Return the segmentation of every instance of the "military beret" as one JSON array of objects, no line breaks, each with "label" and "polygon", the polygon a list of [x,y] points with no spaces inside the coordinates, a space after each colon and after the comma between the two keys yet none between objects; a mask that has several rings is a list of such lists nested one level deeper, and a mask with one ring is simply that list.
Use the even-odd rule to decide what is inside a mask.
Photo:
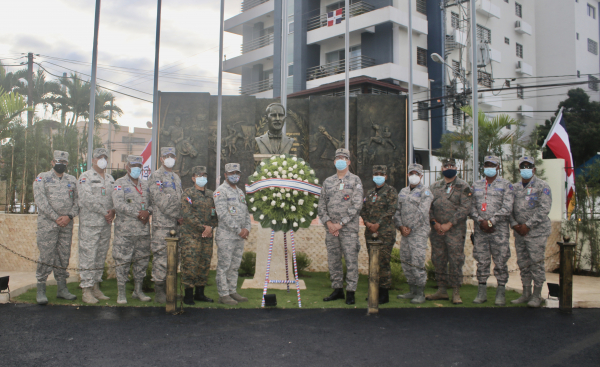
[{"label": "military beret", "polygon": [[382,172],[384,175],[387,174],[387,166],[385,165],[374,165],[373,168],[373,173],[380,172]]},{"label": "military beret", "polygon": [[161,156],[165,156],[169,154],[171,154],[176,155],[176,151],[175,147],[162,147],[161,150]]},{"label": "military beret", "polygon": [[225,165],[225,171],[229,173],[230,172],[238,171],[241,172],[240,165],[239,163],[229,163]]},{"label": "military beret", "polygon": [[54,153],[54,160],[57,161],[63,160],[68,162],[69,160],[69,153],[64,151],[55,150]]},{"label": "military beret", "polygon": [[134,155],[128,155],[127,160],[128,163],[131,164],[143,164],[143,158],[142,156]]},{"label": "military beret", "polygon": [[207,170],[205,166],[194,166],[191,171],[192,175],[199,175],[203,174],[207,172]]},{"label": "military beret", "polygon": [[495,156],[485,156],[484,161],[484,163],[489,162],[493,163],[497,165],[501,164],[500,163],[500,161],[499,157]]},{"label": "military beret", "polygon": [[456,162],[454,158],[447,158],[441,161],[443,166],[448,165],[456,166]]},{"label": "military beret", "polygon": [[106,148],[97,148],[95,149],[94,149],[92,157],[94,158],[98,158],[102,156],[103,155],[107,157],[108,157],[108,152]]},{"label": "military beret", "polygon": [[350,159],[350,153],[348,149],[342,148],[340,148],[336,150],[335,157],[342,156],[347,157],[345,158]]},{"label": "military beret", "polygon": [[533,164],[531,165],[535,165],[535,162],[533,157],[528,156],[524,156],[520,158],[518,162],[519,165],[524,162],[527,162]]},{"label": "military beret", "polygon": [[407,170],[409,173],[413,171],[415,171],[419,173],[419,174],[423,174],[423,166],[419,164],[415,163],[413,163],[409,165]]}]

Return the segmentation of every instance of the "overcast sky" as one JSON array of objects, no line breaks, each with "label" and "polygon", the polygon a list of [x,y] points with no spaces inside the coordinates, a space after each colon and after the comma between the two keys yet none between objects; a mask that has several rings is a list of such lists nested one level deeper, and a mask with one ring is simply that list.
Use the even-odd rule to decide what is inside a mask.
[{"label": "overcast sky", "polygon": [[[0,58],[3,64],[16,64],[27,59],[15,59],[29,52],[40,55],[34,59],[50,72],[57,75],[73,70],[90,76],[91,70],[95,0],[0,0],[2,19],[0,23]],[[196,92],[217,93],[219,25],[219,0],[162,0],[162,9],[159,91]],[[157,0],[103,0],[101,6],[98,52],[98,77],[108,81],[98,80],[99,84],[152,102],[153,75]],[[116,97],[115,103],[125,112],[118,122],[127,126],[146,127],[146,121],[152,120],[152,104],[113,92]],[[239,55],[241,36],[226,33],[224,54],[229,58]],[[240,79],[237,75],[224,73],[223,94],[238,94]],[[241,0],[228,0],[225,5],[225,19],[240,13]],[[136,90],[121,87],[109,82],[114,82]],[[11,72],[19,68],[6,68]]]}]

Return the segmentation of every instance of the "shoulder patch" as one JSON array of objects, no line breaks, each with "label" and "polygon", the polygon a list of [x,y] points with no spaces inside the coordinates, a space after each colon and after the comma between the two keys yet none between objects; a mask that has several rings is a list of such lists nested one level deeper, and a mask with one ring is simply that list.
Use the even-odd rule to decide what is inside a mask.
[{"label": "shoulder patch", "polygon": [[216,198],[219,196],[220,196],[220,192],[219,191],[215,191],[217,192],[214,192],[213,197]]},{"label": "shoulder patch", "polygon": [[549,188],[544,188],[543,190],[543,194],[550,195],[551,192]]},{"label": "shoulder patch", "polygon": [[430,195],[430,191],[428,190],[426,190],[425,193],[426,196],[429,196]]},{"label": "shoulder patch", "polygon": [[83,178],[80,178],[79,182],[81,183],[79,184],[82,184],[86,182],[86,178],[85,177],[81,177]]},{"label": "shoulder patch", "polygon": [[41,182],[42,180],[41,176],[37,176],[39,177],[36,177],[35,181],[37,182]]},{"label": "shoulder patch", "polygon": [[114,189],[115,191],[119,191],[123,189],[122,188],[121,186],[115,186]]},{"label": "shoulder patch", "polygon": [[189,202],[190,205],[193,205],[192,201],[189,196],[185,199]]},{"label": "shoulder patch", "polygon": [[514,188],[512,184],[509,184],[508,186],[510,190],[513,190]]},{"label": "shoulder patch", "polygon": [[356,186],[356,188],[361,189],[362,187],[362,186],[359,182]]}]

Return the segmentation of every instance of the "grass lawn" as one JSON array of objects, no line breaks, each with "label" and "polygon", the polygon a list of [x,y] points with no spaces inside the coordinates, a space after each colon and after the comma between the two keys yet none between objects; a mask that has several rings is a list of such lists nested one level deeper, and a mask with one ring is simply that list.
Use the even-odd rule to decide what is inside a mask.
[{"label": "grass lawn", "polygon": [[[306,282],[307,289],[301,292],[302,308],[367,308],[367,302],[368,276],[360,275],[356,297],[356,304],[351,306],[345,304],[344,300],[338,300],[330,302],[323,302],[323,298],[331,293],[330,282],[326,273],[308,273],[306,277],[301,278]],[[127,283],[127,293],[128,303],[124,305],[116,304],[117,288],[116,279],[110,279],[103,282],[101,288],[111,300],[101,301],[94,305],[85,304],[81,301],[82,293],[78,283],[67,284],[70,292],[76,295],[77,299],[73,301],[56,298],[56,286],[47,286],[47,295],[50,305],[101,306],[134,307],[161,306],[153,301],[154,293],[147,293],[153,300],[149,302],[142,302],[136,299],[132,299],[133,284]],[[482,305],[473,304],[472,300],[476,297],[478,287],[470,285],[461,286],[462,305],[455,305],[448,301],[428,301],[419,305],[410,304],[410,300],[397,299],[396,295],[407,292],[409,287],[405,284],[398,290],[390,290],[390,302],[379,307],[384,308],[465,307],[494,307],[495,288],[488,288],[488,301]],[[218,297],[215,281],[215,271],[210,271],[210,277],[211,281],[204,291],[206,295],[215,300],[215,303],[196,302],[195,306],[183,305],[187,307],[208,308],[260,308],[262,297],[262,289],[240,289],[245,278],[240,277],[238,281],[239,294],[249,298],[249,302],[240,303],[234,307],[217,303]],[[268,290],[268,293],[273,293],[277,295],[277,308],[298,308],[297,295],[295,285],[290,285],[290,292],[283,290]],[[36,303],[36,289],[34,288],[13,299],[15,302],[30,303]],[[521,296],[515,291],[506,291],[507,307],[522,307],[527,305],[513,305],[509,302]],[[430,294],[436,291],[434,281],[428,281],[425,293]]]}]

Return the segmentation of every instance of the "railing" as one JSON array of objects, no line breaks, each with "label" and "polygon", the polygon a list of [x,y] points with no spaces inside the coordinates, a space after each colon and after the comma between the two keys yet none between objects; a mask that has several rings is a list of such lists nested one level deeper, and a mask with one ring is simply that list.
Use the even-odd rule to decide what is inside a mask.
[{"label": "railing", "polygon": [[271,0],[244,0],[241,5],[241,11],[243,12],[262,4],[267,2]]},{"label": "railing", "polygon": [[248,42],[241,45],[241,50],[242,54],[261,48],[269,45],[273,43],[274,43],[274,34],[272,33],[252,40]]},{"label": "railing", "polygon": [[[311,67],[307,69],[307,80],[312,80],[322,78],[333,75],[343,73],[345,72],[345,60],[341,60],[333,62],[327,64]],[[377,65],[374,58],[362,55],[350,58],[349,67],[349,71],[357,70]]]},{"label": "railing", "polygon": [[254,94],[273,89],[273,80],[271,79],[266,79],[261,81],[245,85],[245,86],[240,87],[240,94],[246,95],[250,95]]},{"label": "railing", "polygon": [[[376,9],[375,6],[363,1],[359,1],[361,2],[356,2],[350,5],[350,17],[354,17],[362,14],[370,12]],[[307,30],[309,31],[323,27],[327,27],[327,12],[310,18],[307,21]],[[345,8],[341,8],[343,9],[342,20],[345,20],[346,13]]]}]

